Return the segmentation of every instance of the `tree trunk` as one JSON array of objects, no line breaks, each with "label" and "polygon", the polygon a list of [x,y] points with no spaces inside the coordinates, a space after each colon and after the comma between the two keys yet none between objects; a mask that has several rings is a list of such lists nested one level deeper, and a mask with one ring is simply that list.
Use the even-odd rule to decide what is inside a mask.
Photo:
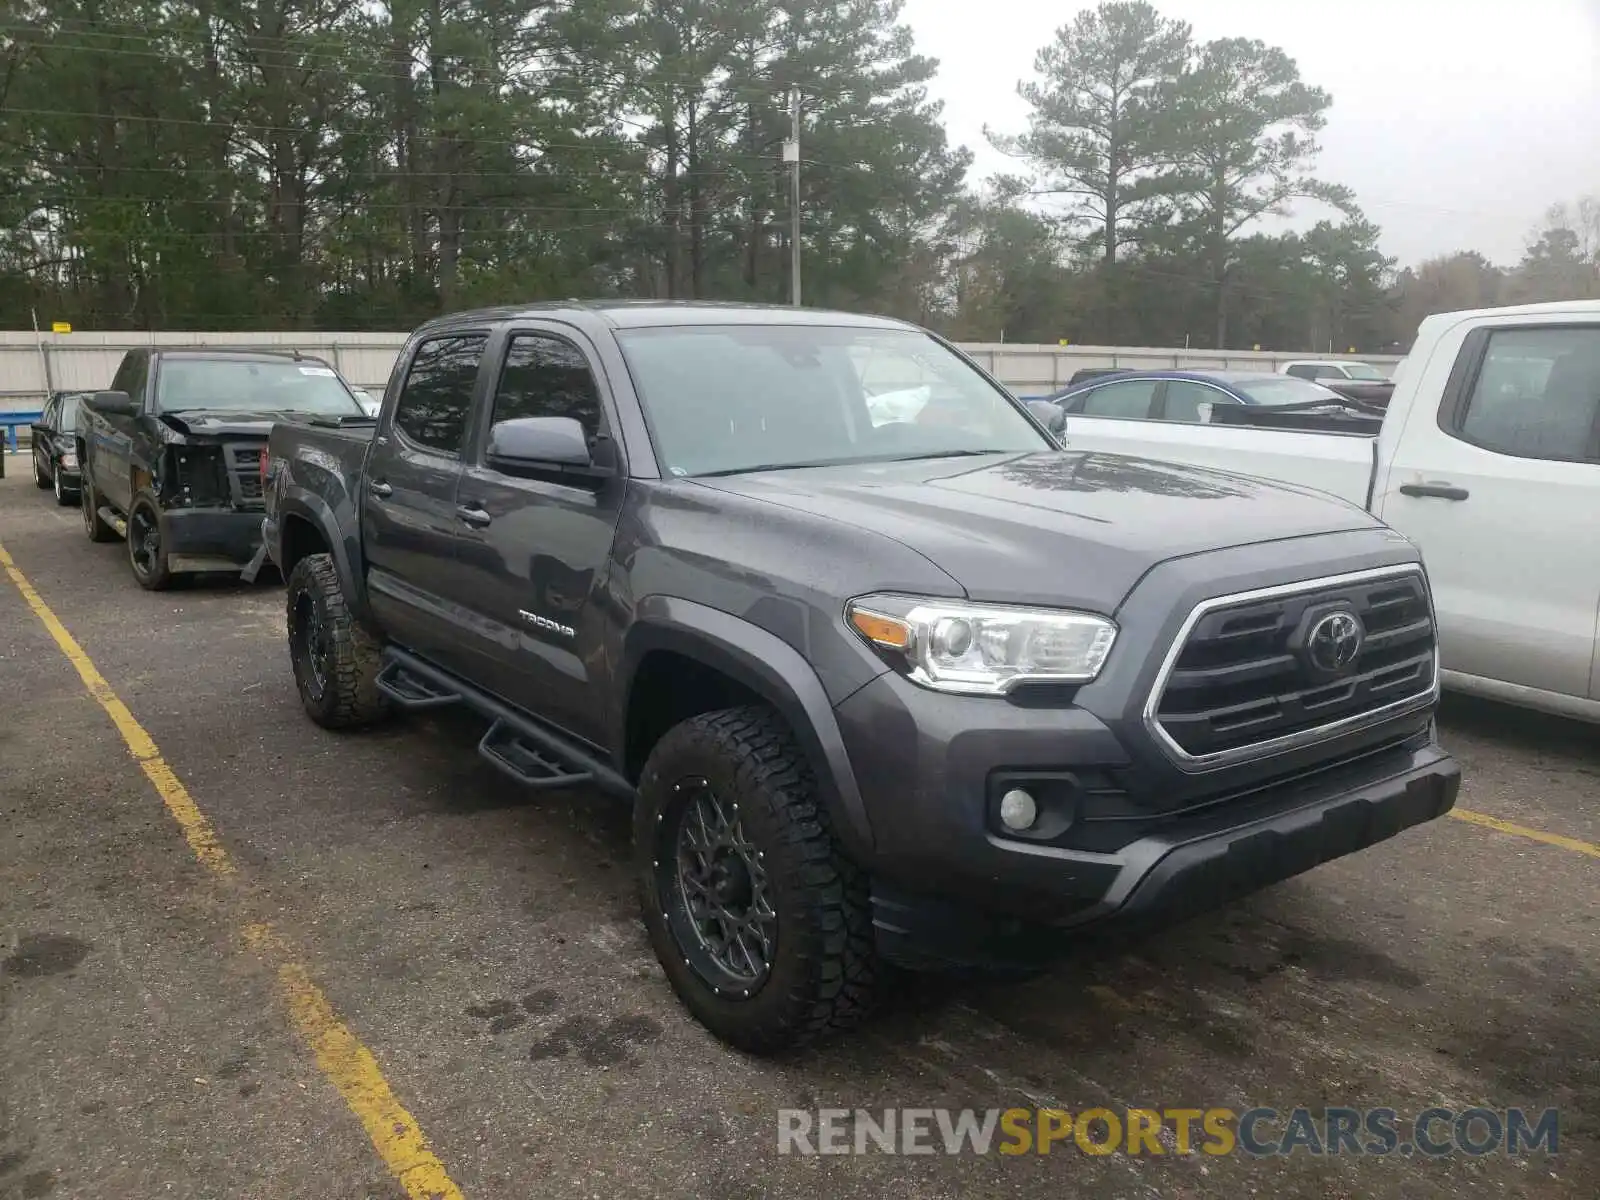
[{"label": "tree trunk", "polygon": [[676,122],[676,111],[666,116],[665,135],[665,166],[662,184],[664,217],[666,232],[665,267],[666,299],[677,299],[681,297],[682,263],[681,213],[682,191],[680,174],[681,150]]},{"label": "tree trunk", "polygon": [[691,299],[699,299],[702,295],[704,256],[704,217],[699,169],[698,124],[698,102],[691,100],[688,112],[687,131],[687,172],[690,237],[689,285]]}]

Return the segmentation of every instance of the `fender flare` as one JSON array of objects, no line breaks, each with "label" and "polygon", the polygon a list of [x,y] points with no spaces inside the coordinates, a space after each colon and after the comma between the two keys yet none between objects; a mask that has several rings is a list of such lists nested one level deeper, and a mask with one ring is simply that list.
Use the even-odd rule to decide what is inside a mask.
[{"label": "fender flare", "polygon": [[[289,486],[278,500],[275,513],[270,519],[276,528],[276,549],[282,553],[284,521],[289,518],[305,520],[317,528],[332,557],[345,601],[359,618],[365,618],[368,613],[364,579],[353,570],[350,545],[330,505],[319,495],[301,487]],[[273,560],[286,579],[288,573],[273,555]],[[269,552],[274,547],[269,542]]]},{"label": "fender flare", "polygon": [[639,665],[651,650],[669,650],[697,660],[731,678],[771,704],[787,721],[811,764],[836,834],[857,863],[868,864],[874,843],[871,826],[832,705],[814,669],[793,647],[767,630],[718,609],[681,598],[656,595],[641,599],[624,637],[620,676],[622,703],[612,717],[617,746],[624,745],[626,715]]}]

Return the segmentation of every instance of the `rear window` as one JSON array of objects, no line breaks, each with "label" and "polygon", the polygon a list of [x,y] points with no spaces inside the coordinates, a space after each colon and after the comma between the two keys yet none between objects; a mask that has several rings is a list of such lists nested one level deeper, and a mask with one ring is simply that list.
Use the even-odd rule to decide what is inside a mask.
[{"label": "rear window", "polygon": [[71,432],[75,430],[80,396],[69,396],[62,399],[57,427],[60,432]]},{"label": "rear window", "polygon": [[321,415],[362,416],[363,409],[332,367],[312,362],[235,359],[167,358],[160,363],[156,404],[159,411],[172,413],[202,410],[260,413],[294,412]]}]

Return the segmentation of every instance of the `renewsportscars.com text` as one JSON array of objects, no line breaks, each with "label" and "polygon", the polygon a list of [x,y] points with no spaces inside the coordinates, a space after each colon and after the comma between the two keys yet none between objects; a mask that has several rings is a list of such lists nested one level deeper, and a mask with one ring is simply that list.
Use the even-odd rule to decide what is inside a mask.
[{"label": "renewsportscars.com text", "polygon": [[884,1154],[1014,1155],[1076,1152],[1091,1155],[1227,1155],[1241,1152],[1252,1157],[1293,1155],[1421,1156],[1557,1153],[1559,1149],[1559,1110],[1428,1108],[1408,1117],[1388,1108],[1297,1107],[1285,1113],[1271,1108],[1177,1107],[1121,1110],[1090,1108],[1075,1113],[1051,1108],[971,1109],[926,1108],[778,1110],[778,1152],[784,1154],[816,1155]]}]

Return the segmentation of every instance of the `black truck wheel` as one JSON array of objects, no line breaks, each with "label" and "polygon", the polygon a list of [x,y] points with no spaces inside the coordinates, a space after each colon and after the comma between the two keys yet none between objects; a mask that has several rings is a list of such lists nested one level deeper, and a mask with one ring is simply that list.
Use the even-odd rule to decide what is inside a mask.
[{"label": "black truck wheel", "polygon": [[136,580],[143,589],[154,591],[167,590],[172,584],[175,576],[170,569],[164,529],[158,506],[149,494],[141,493],[134,497],[126,518],[127,529],[126,536],[130,567]]},{"label": "black truck wheel", "polygon": [[809,766],[782,720],[768,709],[747,707],[702,714],[677,725],[657,743],[642,773],[634,815],[634,837],[647,933],[675,991],[698,1020],[720,1039],[750,1053],[769,1054],[800,1046],[824,1034],[846,1028],[870,1010],[878,976],[865,873],[846,858],[830,833]]},{"label": "black truck wheel", "polygon": [[80,505],[86,533],[92,542],[103,543],[117,540],[118,536],[115,530],[100,517],[98,511],[103,502],[103,498],[95,487],[84,477],[81,482],[80,491]]},{"label": "black truck wheel", "polygon": [[328,553],[305,556],[296,563],[285,585],[289,647],[294,677],[306,712],[318,724],[332,730],[371,724],[386,715],[390,706],[375,684],[381,666],[378,643],[354,620],[342,593],[335,564]]},{"label": "black truck wheel", "polygon": [[42,469],[38,453],[36,451],[33,455],[33,463],[36,487],[42,490],[52,487],[52,477]]}]

